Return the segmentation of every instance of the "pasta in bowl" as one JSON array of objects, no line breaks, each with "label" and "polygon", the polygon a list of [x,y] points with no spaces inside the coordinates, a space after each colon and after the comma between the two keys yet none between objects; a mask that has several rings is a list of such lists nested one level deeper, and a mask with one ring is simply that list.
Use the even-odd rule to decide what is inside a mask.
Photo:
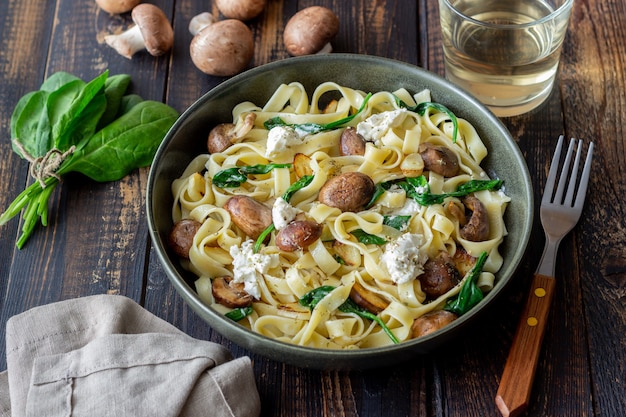
[{"label": "pasta in bowl", "polygon": [[[383,354],[392,351],[411,353],[428,350],[487,304],[514,270],[527,242],[528,224],[521,229],[509,224],[510,212],[527,214],[529,196],[524,165],[514,178],[492,167],[494,135],[485,141],[484,118],[495,118],[479,107],[480,119],[453,109],[458,103],[444,100],[456,90],[438,78],[413,67],[381,59],[345,56],[329,60],[358,61],[361,66],[390,65],[396,70],[416,72],[422,78],[401,84],[396,81],[370,86],[339,73],[330,81],[321,75],[304,79],[289,74],[265,87],[262,95],[256,88],[229,98],[227,116],[212,116],[212,123],[183,115],[174,136],[178,139],[184,130],[193,131],[211,152],[196,145],[181,152],[168,137],[162,146],[177,159],[177,174],[169,173],[169,212],[162,208],[166,184],[159,183],[160,226],[150,228],[159,252],[178,291],[211,325],[241,345],[274,358],[302,366],[325,367],[368,367],[363,358],[385,355],[385,361],[400,361],[403,355]],[[490,120],[510,149],[505,160],[519,152],[495,120]],[[283,61],[281,68],[310,64],[320,57]],[[149,222],[156,226],[154,199],[148,198]],[[240,92],[248,77],[230,79],[237,87],[224,90]],[[156,168],[171,170],[158,150]],[[256,85],[272,69],[256,68]],[[225,107],[222,91],[212,91],[216,102]],[[154,194],[155,167],[152,168],[148,194]],[[481,107],[464,96],[462,102]]]}]

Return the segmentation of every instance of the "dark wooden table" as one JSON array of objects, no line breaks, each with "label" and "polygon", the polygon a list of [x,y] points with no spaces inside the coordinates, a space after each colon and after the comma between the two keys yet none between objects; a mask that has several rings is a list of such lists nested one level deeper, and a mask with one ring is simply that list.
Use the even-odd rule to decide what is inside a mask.
[{"label": "dark wooden table", "polygon": [[[5,323],[10,317],[37,305],[94,294],[123,294],[193,336],[228,345],[235,355],[252,355],[264,416],[498,416],[494,398],[531,276],[538,262],[544,239],[537,215],[529,249],[520,271],[499,301],[492,305],[482,325],[437,352],[391,368],[365,371],[320,372],[288,366],[249,353],[212,331],[183,302],[168,281],[150,244],[145,216],[145,191],[148,169],[141,169],[114,183],[96,183],[79,176],[68,176],[51,198],[49,227],[39,228],[21,251],[14,247],[21,225],[17,218],[0,229],[0,294],[1,312],[0,345],[5,346]],[[527,416],[626,416],[626,168],[626,3],[621,0],[576,0],[563,52],[558,82],[548,102],[535,112],[503,120],[522,150],[532,175],[537,207],[555,140],[560,133],[596,142],[595,159],[586,205],[579,226],[562,241],[557,267],[557,288]],[[93,1],[63,0],[5,0],[0,3],[0,211],[29,183],[28,164],[11,151],[9,123],[14,106],[22,95],[38,88],[47,75],[64,70],[88,80],[105,70],[132,75],[132,90],[145,98],[164,101],[180,111],[224,79],[200,73],[190,62],[188,22],[197,12],[217,12],[211,1],[153,0],[172,19],[176,37],[173,52],[158,59],[141,53],[129,61],[102,43],[103,36],[129,24],[129,16],[111,16],[97,9]],[[288,57],[282,42],[282,30],[289,17],[306,6],[323,5],[335,10],[342,24],[334,43],[335,51],[384,56],[411,63],[444,75],[437,2],[424,0],[287,1],[270,0],[263,14],[248,23],[255,35],[256,49],[253,66]],[[0,370],[6,369],[6,356],[0,355]]]}]

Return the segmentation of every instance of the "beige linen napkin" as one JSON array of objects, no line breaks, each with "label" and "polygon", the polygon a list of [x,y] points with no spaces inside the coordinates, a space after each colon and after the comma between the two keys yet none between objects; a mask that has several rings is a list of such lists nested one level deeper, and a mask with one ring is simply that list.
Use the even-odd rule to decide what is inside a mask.
[{"label": "beige linen napkin", "polygon": [[5,416],[50,416],[176,416],[255,417],[260,414],[260,403],[250,359],[246,357],[233,359],[226,348],[216,343],[194,339],[147,311],[130,299],[122,296],[97,295],[59,302],[35,308],[9,319],[6,330],[7,350],[7,370],[0,374],[0,415]]}]

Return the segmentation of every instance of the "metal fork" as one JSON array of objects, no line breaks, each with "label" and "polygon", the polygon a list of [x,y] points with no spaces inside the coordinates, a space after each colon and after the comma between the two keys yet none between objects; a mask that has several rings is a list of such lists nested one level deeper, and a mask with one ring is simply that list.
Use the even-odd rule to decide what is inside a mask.
[{"label": "metal fork", "polygon": [[577,189],[577,179],[583,144],[579,139],[573,166],[572,159],[577,140],[571,138],[555,193],[564,136],[560,136],[551,164],[540,208],[540,218],[546,237],[546,242],[539,266],[533,278],[526,305],[516,331],[495,399],[498,408],[504,417],[515,417],[527,408],[540,351],[555,284],[555,264],[558,247],[562,239],[577,223],[581,215],[589,179],[594,145],[590,142],[580,181]]}]

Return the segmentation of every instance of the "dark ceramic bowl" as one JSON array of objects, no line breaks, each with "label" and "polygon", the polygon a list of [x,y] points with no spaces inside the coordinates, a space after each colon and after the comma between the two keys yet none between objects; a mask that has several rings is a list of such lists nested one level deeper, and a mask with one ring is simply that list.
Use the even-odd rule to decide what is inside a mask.
[{"label": "dark ceramic bowl", "polygon": [[[154,247],[170,280],[183,299],[214,329],[240,346],[275,360],[302,367],[321,369],[360,369],[385,366],[408,359],[416,354],[427,353],[437,346],[450,341],[464,329],[474,324],[482,311],[500,294],[522,260],[531,232],[533,207],[531,183],[526,164],[520,150],[503,124],[473,97],[438,76],[412,65],[387,59],[363,55],[332,54],[285,59],[255,68],[227,80],[204,95],[184,112],[166,136],[156,155],[149,176],[147,191],[147,213],[150,232]],[[421,338],[388,347],[357,350],[325,350],[302,347],[276,341],[255,333],[228,319],[203,303],[195,291],[193,283],[196,277],[181,267],[178,260],[167,248],[167,235],[172,226],[171,209],[173,202],[170,183],[180,176],[190,160],[200,153],[206,153],[205,144],[209,130],[215,125],[232,119],[231,108],[243,101],[251,101],[258,105],[263,105],[280,83],[301,82],[310,93],[321,83],[331,81],[366,92],[391,91],[404,87],[413,94],[425,88],[430,89],[433,101],[443,104],[455,113],[473,124],[488,148],[489,155],[482,164],[489,174],[504,180],[506,194],[512,199],[506,211],[505,220],[509,232],[500,248],[505,262],[497,274],[495,287],[478,306],[441,330]]]}]

